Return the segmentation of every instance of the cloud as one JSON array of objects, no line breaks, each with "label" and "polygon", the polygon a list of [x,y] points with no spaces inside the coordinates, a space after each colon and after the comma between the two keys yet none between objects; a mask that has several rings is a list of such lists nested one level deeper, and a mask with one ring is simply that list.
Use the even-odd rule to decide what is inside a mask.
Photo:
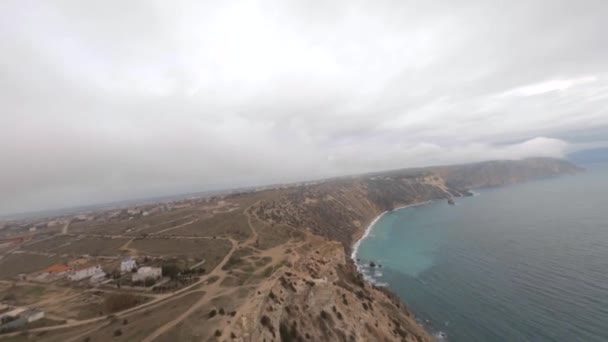
[{"label": "cloud", "polygon": [[502,96],[529,96],[538,95],[550,92],[557,91],[564,91],[574,86],[587,83],[596,81],[598,79],[594,76],[588,76],[579,78],[566,80],[554,80],[525,86],[521,87],[505,92]]},{"label": "cloud", "polygon": [[216,2],[181,1],[173,4],[145,1],[91,3],[2,1],[0,7],[0,93],[0,161],[0,212],[4,213],[255,184],[290,181],[393,168],[542,155],[562,156],[565,150],[608,140],[608,46],[605,42],[605,2],[513,1],[505,9],[477,0],[460,4],[383,0],[377,2],[349,1],[267,1]]},{"label": "cloud", "polygon": [[569,145],[566,141],[542,137],[538,137],[523,142],[510,144],[502,144],[472,143],[454,146],[429,143],[385,145],[381,144],[369,144],[361,148],[354,148],[350,145],[337,150],[330,158],[331,163],[341,169],[352,169],[362,172],[385,169],[394,169],[403,167],[404,161],[408,161],[408,166],[412,167],[470,162],[489,160],[520,159],[531,157],[547,157],[560,158],[564,157]]}]

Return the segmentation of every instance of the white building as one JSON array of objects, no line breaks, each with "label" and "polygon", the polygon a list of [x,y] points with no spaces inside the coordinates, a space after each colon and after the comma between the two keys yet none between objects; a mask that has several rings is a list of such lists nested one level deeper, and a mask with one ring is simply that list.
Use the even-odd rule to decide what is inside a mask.
[{"label": "white building", "polygon": [[44,311],[40,310],[33,309],[27,312],[26,312],[24,316],[27,318],[27,322],[30,323],[41,319],[45,317],[45,315]]},{"label": "white building", "polygon": [[7,317],[14,318],[18,317],[28,310],[26,309],[28,308],[20,307],[21,308],[16,308],[10,311],[0,314],[0,320],[1,320]]},{"label": "white building", "polygon": [[[4,314],[0,315],[0,331],[3,330],[14,329],[19,328],[25,326],[29,323],[34,322],[41,319],[45,317],[44,311],[36,309],[32,309],[20,308]],[[5,318],[10,318],[8,320]]]},{"label": "white building", "polygon": [[141,209],[128,209],[127,212],[130,215],[138,215],[142,213]]},{"label": "white building", "polygon": [[104,280],[106,275],[104,272],[100,272],[95,274],[90,277],[90,283],[95,284],[99,283]]},{"label": "white building", "polygon": [[152,267],[147,266],[143,267],[140,267],[137,272],[132,275],[132,280],[133,282],[142,281],[149,278],[157,279],[161,277],[162,275],[162,269],[158,267]]},{"label": "white building", "polygon": [[120,267],[121,273],[125,273],[130,272],[137,267],[136,261],[134,259],[130,258],[126,259],[124,259],[121,263]]},{"label": "white building", "polygon": [[68,275],[68,279],[72,281],[77,281],[93,276],[97,274],[104,273],[100,266],[99,265],[91,266],[88,265],[84,265],[77,268]]}]

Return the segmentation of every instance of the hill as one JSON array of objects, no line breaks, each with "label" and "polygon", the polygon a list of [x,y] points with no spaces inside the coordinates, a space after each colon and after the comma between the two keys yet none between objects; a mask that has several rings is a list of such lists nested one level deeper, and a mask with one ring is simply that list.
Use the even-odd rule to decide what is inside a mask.
[{"label": "hill", "polygon": [[[125,341],[172,341],[176,340],[237,341],[428,341],[432,339],[400,300],[384,288],[379,288],[365,282],[350,258],[352,246],[376,216],[384,211],[404,205],[471,195],[469,188],[505,185],[535,179],[579,172],[580,168],[566,161],[554,159],[536,158],[517,161],[495,161],[472,164],[396,170],[214,197],[192,202],[187,207],[144,217],[126,217],[116,221],[107,220],[78,222],[58,236],[46,236],[38,242],[28,243],[0,262],[0,274],[7,274],[8,267],[23,263],[31,256],[65,257],[71,253],[76,256],[94,249],[110,264],[116,259],[128,256],[138,259],[138,263],[170,264],[178,268],[175,279],[162,286],[170,292],[151,294],[149,290],[129,286],[129,293],[148,298],[143,304],[117,311],[108,316],[89,316],[85,319],[74,318],[74,310],[84,310],[79,296],[90,296],[89,291],[78,294],[71,286],[65,289],[66,300],[59,294],[64,285],[56,283],[37,291],[39,307],[68,322],[50,327],[32,328],[28,332],[5,335],[12,340],[62,341],[102,340]],[[98,291],[124,292],[110,284],[101,286]],[[204,263],[206,269],[193,275],[191,268]]]}]

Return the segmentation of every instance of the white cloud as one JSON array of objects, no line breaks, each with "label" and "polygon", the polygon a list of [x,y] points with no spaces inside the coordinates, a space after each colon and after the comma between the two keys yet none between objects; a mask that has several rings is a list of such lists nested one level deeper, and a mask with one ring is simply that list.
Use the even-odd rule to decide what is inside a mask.
[{"label": "white cloud", "polygon": [[[315,2],[287,0],[211,2],[183,1],[178,3],[106,1],[102,3],[10,2],[0,2],[0,105],[0,156],[3,166],[0,181],[0,213],[241,185],[303,179],[383,169],[541,155],[562,156],[564,149],[573,149],[581,139],[605,141],[608,129],[608,47],[605,43],[605,3],[556,7],[551,2],[540,0],[513,3],[500,11],[483,0],[464,4],[381,0],[376,2],[350,1]],[[569,6],[576,6],[582,15],[572,16]],[[555,7],[548,16],[546,6]]]},{"label": "white cloud", "polygon": [[353,169],[359,172],[364,172],[385,169],[403,168],[404,163],[411,167],[481,161],[486,160],[519,159],[531,157],[549,157],[560,158],[564,156],[569,144],[561,140],[542,137],[538,137],[520,143],[506,144],[471,143],[459,145],[441,145],[432,143],[404,144],[387,145],[383,144],[369,144],[359,147],[345,146],[337,150],[331,157],[331,163],[340,170],[346,170]]},{"label": "white cloud", "polygon": [[592,76],[585,76],[585,77],[563,80],[554,80],[538,83],[517,88],[504,93],[503,96],[529,96],[538,95],[550,92],[557,91],[563,91],[578,85],[596,81],[598,77]]}]

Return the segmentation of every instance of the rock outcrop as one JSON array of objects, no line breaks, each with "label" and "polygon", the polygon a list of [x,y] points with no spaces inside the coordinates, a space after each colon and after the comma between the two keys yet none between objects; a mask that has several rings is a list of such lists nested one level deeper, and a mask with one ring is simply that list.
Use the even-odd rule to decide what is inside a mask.
[{"label": "rock outcrop", "polygon": [[299,260],[293,262],[292,270],[278,275],[269,291],[261,295],[254,317],[259,318],[260,323],[254,332],[247,333],[255,340],[314,341],[428,341],[432,340],[407,309],[390,291],[365,283],[349,257],[352,246],[372,220],[382,212],[405,205],[440,199],[452,201],[453,197],[470,196],[469,188],[509,184],[539,178],[578,172],[580,168],[562,160],[537,158],[518,161],[497,161],[466,165],[400,170],[332,180],[314,184],[283,189],[280,195],[261,200],[252,206],[251,211],[258,219],[271,225],[284,225],[325,238],[314,244],[316,250],[298,250]]}]

